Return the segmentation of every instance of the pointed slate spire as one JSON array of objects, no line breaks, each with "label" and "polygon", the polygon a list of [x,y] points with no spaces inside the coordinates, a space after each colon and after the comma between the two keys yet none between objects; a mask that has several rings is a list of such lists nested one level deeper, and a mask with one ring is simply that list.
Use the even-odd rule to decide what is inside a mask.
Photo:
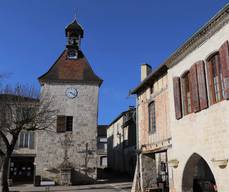
[{"label": "pointed slate spire", "polygon": [[83,38],[84,32],[83,28],[81,26],[77,21],[76,18],[75,18],[72,23],[69,24],[65,29],[65,33],[66,37],[75,37],[73,36],[77,37],[80,36],[80,38]]}]

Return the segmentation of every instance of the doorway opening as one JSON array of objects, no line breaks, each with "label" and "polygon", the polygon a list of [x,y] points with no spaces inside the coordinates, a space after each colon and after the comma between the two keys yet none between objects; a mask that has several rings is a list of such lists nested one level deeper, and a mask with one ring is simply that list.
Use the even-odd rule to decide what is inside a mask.
[{"label": "doorway opening", "polygon": [[10,161],[10,179],[12,179],[13,184],[29,183],[33,183],[34,175],[34,157],[12,157]]},{"label": "doorway opening", "polygon": [[216,182],[213,174],[210,168],[205,160],[199,155],[195,153],[189,158],[189,159],[186,164],[183,174],[182,183],[182,192],[215,192],[217,191],[216,186]]}]

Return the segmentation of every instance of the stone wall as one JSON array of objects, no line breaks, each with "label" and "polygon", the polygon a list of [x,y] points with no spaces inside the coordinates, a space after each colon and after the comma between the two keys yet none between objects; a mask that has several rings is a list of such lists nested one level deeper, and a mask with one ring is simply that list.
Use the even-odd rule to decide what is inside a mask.
[{"label": "stone wall", "polygon": [[[72,132],[60,133],[56,133],[56,122],[50,127],[51,131],[43,131],[37,132],[36,149],[37,155],[35,159],[36,165],[36,175],[40,175],[44,178],[48,178],[54,180],[59,183],[59,167],[64,159],[64,147],[62,143],[65,139],[65,134],[70,139],[71,143],[67,150],[69,159],[68,160],[74,168],[73,175],[73,184],[92,182],[96,177],[97,156],[96,158],[97,131],[98,98],[98,86],[94,85],[66,85],[62,84],[58,85],[51,84],[45,84],[42,89],[42,95],[46,97],[51,96],[53,104],[53,108],[58,110],[58,115],[73,116],[73,128]],[[78,89],[78,98],[70,99],[65,96],[65,92],[68,87],[72,87]],[[88,154],[89,161],[87,175],[84,167],[86,158],[86,144],[88,144],[89,153]]]},{"label": "stone wall", "polygon": [[[131,111],[130,109],[130,111],[122,113],[120,117],[108,127],[107,131],[108,143],[108,167],[114,170],[115,171],[129,174],[129,175],[133,177],[136,164],[136,127],[135,120],[133,116],[133,110]],[[132,118],[128,121],[124,119],[128,117]]]},{"label": "stone wall", "polygon": [[123,144],[123,127],[122,129],[123,121],[123,117],[120,117],[118,120],[108,127],[107,133],[108,141],[108,167],[109,167],[115,171],[122,172],[124,172],[124,163]]},{"label": "stone wall", "polygon": [[210,54],[219,49],[220,46],[227,40],[229,40],[229,23],[222,27],[222,28],[191,52],[183,59],[168,71],[169,94],[171,125],[173,144],[173,150],[170,159],[177,159],[179,162],[178,168],[173,168],[174,182],[176,192],[182,192],[182,177],[186,163],[192,155],[196,153],[202,157],[207,163],[214,175],[218,189],[218,191],[229,191],[229,182],[226,180],[229,176],[229,166],[223,169],[220,168],[214,164],[213,159],[217,160],[228,159],[229,151],[229,117],[229,101],[223,101],[210,106],[206,109],[199,112],[190,114],[185,116],[181,120],[176,120],[175,115],[172,77],[179,76],[187,70],[196,62],[200,60],[205,60]]},{"label": "stone wall", "polygon": [[134,173],[136,165],[137,156],[136,152],[136,148],[137,147],[134,146],[130,147],[124,148],[124,171],[130,175],[130,176],[134,176]]},{"label": "stone wall", "polygon": [[[138,94],[138,105],[137,109],[138,115],[138,135],[139,149],[141,149],[142,154],[140,155],[141,163],[140,169],[141,177],[141,185],[143,189],[154,187],[157,187],[157,179],[161,178],[161,183],[166,183],[166,187],[168,187],[168,169],[166,166],[166,170],[163,174],[161,171],[161,162],[165,163],[167,165],[167,150],[171,150],[172,145],[171,141],[170,118],[169,114],[170,108],[168,96],[168,77],[166,72],[152,82],[152,86],[148,86],[148,88]],[[149,104],[152,102],[156,103],[155,104],[156,129],[153,133],[149,131]]]},{"label": "stone wall", "polygon": [[[150,144],[162,141],[171,137],[171,132],[169,128],[170,127],[169,110],[168,90],[167,81],[167,75],[164,75],[156,81],[153,86],[154,86],[154,91],[152,92],[150,91],[150,87],[140,94],[138,96],[138,109],[137,107],[138,113],[139,138],[139,146],[145,145],[146,144]],[[149,112],[148,108],[149,104],[153,101],[155,102],[156,124],[156,132],[154,133],[149,133]]]},{"label": "stone wall", "polygon": [[148,188],[155,187],[156,185],[156,163],[155,154],[151,153],[152,154],[147,154],[141,155],[140,165],[141,179],[143,189]]}]

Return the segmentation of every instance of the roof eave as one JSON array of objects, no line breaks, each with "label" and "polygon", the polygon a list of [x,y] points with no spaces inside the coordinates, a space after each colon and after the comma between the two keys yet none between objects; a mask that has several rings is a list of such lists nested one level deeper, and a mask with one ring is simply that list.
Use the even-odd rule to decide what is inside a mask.
[{"label": "roof eave", "polygon": [[97,85],[100,87],[102,85],[103,81],[104,80],[99,79],[101,80],[94,81],[76,80],[64,80],[54,79],[50,80],[49,78],[49,80],[45,79],[38,79],[40,84],[40,85],[44,85],[46,83],[62,83],[60,84],[65,83],[71,83],[69,84],[73,83],[76,84],[74,83],[82,84]]},{"label": "roof eave", "polygon": [[149,85],[153,83],[150,83],[150,81],[159,76],[163,73],[166,73],[167,71],[167,66],[165,65],[160,65],[157,69],[151,72],[137,87],[130,91],[130,93],[131,95],[136,94],[143,89]]},{"label": "roof eave", "polygon": [[[198,41],[198,37],[199,38],[207,34],[205,32],[209,30],[209,28],[213,28],[214,26],[213,24],[222,16],[229,13],[229,3],[228,3],[214,16],[195,33],[183,44],[173,53],[162,63],[156,71],[150,73],[148,77],[144,80],[135,88],[130,91],[130,93],[131,95],[139,93],[147,84],[149,80],[150,79],[154,76],[155,72],[161,68],[161,67],[165,66],[168,68],[170,68],[175,65],[179,61],[178,57],[182,57],[179,59],[181,59],[186,56],[184,55],[186,54],[182,55],[182,54],[187,48],[193,46],[194,43]],[[195,47],[194,45],[194,47],[193,50]]]}]

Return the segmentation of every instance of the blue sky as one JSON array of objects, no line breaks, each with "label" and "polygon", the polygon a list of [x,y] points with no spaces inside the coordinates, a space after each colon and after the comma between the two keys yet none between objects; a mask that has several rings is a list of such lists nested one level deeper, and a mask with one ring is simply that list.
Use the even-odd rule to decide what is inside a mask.
[{"label": "blue sky", "polygon": [[73,20],[76,12],[78,20],[85,30],[85,35],[82,41],[82,49],[94,70],[104,81],[100,91],[99,116],[99,124],[109,124],[118,114],[127,109],[129,105],[135,105],[135,96],[128,97],[128,91],[138,85],[140,81],[140,65],[147,62],[154,68],[168,58],[170,54],[174,51],[224,6],[228,2],[224,0],[194,0],[190,1],[178,0],[77,0],[0,0],[0,73],[11,74],[4,82],[11,84],[21,83],[35,86],[39,89],[38,77],[48,70],[65,47],[66,40],[64,34],[64,27]]}]

